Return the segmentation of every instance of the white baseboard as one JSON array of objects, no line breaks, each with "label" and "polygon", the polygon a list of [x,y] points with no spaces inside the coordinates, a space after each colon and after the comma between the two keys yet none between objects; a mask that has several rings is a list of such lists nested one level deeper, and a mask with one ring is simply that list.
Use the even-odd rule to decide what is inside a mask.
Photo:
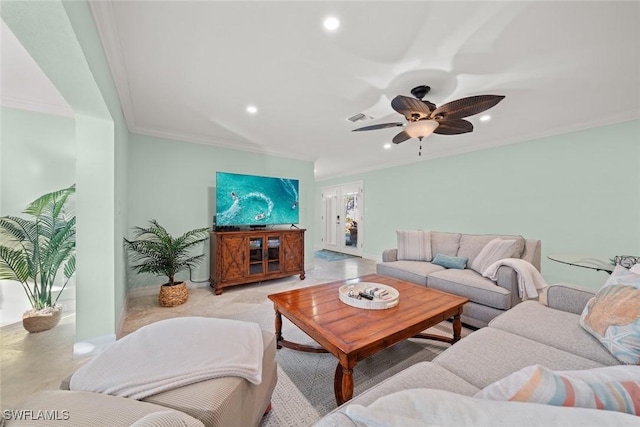
[{"label": "white baseboard", "polygon": [[378,262],[382,262],[382,256],[380,255],[368,254],[364,254],[363,253],[362,258],[369,259],[376,261],[378,264]]},{"label": "white baseboard", "polygon": [[116,328],[115,333],[116,333],[116,337],[122,336],[122,332],[124,328],[128,306],[128,295],[125,299],[121,310],[116,324]]},{"label": "white baseboard", "polygon": [[116,334],[108,334],[101,336],[92,338],[82,341],[74,343],[73,348],[73,359],[79,359],[96,355],[102,352],[109,345],[116,341]]}]

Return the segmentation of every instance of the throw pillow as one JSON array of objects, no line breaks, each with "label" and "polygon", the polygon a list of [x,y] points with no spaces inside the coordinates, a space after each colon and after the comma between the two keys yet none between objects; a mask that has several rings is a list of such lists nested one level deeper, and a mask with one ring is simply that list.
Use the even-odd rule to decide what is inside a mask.
[{"label": "throw pillow", "polygon": [[465,269],[468,259],[467,257],[456,257],[448,256],[443,254],[437,253],[432,261],[431,260],[432,264],[438,265],[448,269]]},{"label": "throw pillow", "polygon": [[630,271],[637,274],[640,274],[640,263],[638,263],[636,264],[630,268]]},{"label": "throw pillow", "polygon": [[481,274],[485,272],[490,265],[499,260],[512,257],[516,248],[517,240],[505,240],[500,238],[496,238],[487,243],[472,262],[470,266],[471,269]]},{"label": "throw pillow", "polygon": [[350,404],[345,409],[346,415],[358,424],[370,427],[387,427],[391,426],[414,427],[436,426],[443,427],[485,427],[508,426],[546,427],[551,426],[574,427],[599,426],[638,426],[638,417],[629,414],[583,408],[573,408],[518,402],[509,402],[480,399],[443,390],[422,388],[418,389],[408,389],[382,396],[366,407],[359,404]]},{"label": "throw pillow", "polygon": [[628,364],[640,365],[640,275],[634,273],[621,266],[617,266],[603,286],[585,307],[580,318],[580,323],[582,327],[600,341],[611,354],[623,363]]},{"label": "throw pillow", "polygon": [[399,230],[397,232],[397,248],[398,246],[397,259],[400,260],[427,261],[432,261],[431,240],[431,231],[415,230],[405,231]]},{"label": "throw pillow", "polygon": [[572,371],[556,372],[539,365],[533,365],[522,369],[486,387],[473,396],[479,398],[547,404],[557,406],[568,406],[601,409],[613,411],[624,412],[635,415],[640,415],[640,369],[628,366],[618,366],[599,368],[583,371]]}]

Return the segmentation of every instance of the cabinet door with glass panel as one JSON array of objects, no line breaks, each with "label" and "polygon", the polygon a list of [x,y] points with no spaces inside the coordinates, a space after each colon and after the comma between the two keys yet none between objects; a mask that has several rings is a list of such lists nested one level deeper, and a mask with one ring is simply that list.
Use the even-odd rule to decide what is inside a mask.
[{"label": "cabinet door with glass panel", "polygon": [[274,235],[258,236],[250,236],[248,240],[249,244],[249,275],[263,275],[273,273],[279,273],[281,270],[281,253],[280,249],[281,243],[281,237],[278,233]]}]

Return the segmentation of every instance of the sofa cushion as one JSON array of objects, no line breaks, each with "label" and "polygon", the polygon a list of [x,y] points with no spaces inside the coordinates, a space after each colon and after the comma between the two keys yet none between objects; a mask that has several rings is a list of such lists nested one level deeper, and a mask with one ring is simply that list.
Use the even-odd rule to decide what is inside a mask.
[{"label": "sofa cushion", "polygon": [[488,323],[494,318],[504,313],[505,311],[470,301],[463,306],[463,311],[461,316],[461,320],[463,324],[471,326],[475,328],[482,328],[488,326]]},{"label": "sofa cushion", "polygon": [[376,270],[378,274],[395,278],[426,286],[427,284],[427,275],[431,274],[435,272],[445,270],[443,267],[435,265],[431,263],[422,261],[395,261],[391,262],[377,263]]},{"label": "sofa cushion", "polygon": [[432,362],[449,370],[476,387],[482,388],[514,372],[531,365],[540,364],[554,370],[581,369],[588,369],[602,366],[603,365],[589,359],[507,332],[491,327],[481,329],[470,334],[436,357]]},{"label": "sofa cushion", "polygon": [[560,408],[555,406],[518,402],[505,402],[480,399],[440,390],[424,389],[413,389],[398,392],[381,398],[367,407],[356,404],[349,405],[346,409],[346,414],[354,421],[353,425],[374,427],[393,426],[419,427],[426,426],[457,427],[472,427],[518,426],[525,425],[531,427],[564,426],[576,427],[613,425],[620,426],[636,426],[639,420],[632,415],[622,413],[583,408]]},{"label": "sofa cushion", "polygon": [[397,259],[400,260],[425,261],[432,261],[431,238],[430,231],[416,230],[397,230]]},{"label": "sofa cushion", "polygon": [[525,249],[525,240],[522,236],[498,235],[491,234],[485,235],[461,234],[460,243],[458,252],[458,256],[466,256],[469,260],[467,265],[470,265],[487,243],[497,238],[501,238],[507,240],[516,240],[512,257],[519,258],[521,257]]},{"label": "sofa cushion", "polygon": [[433,254],[439,253],[450,256],[457,256],[461,234],[459,233],[454,233],[431,231],[431,249]]},{"label": "sofa cushion", "polygon": [[579,315],[550,308],[536,301],[525,301],[491,321],[489,326],[508,332],[584,357],[606,365],[616,365],[620,362],[613,356],[588,333],[579,324]]},{"label": "sofa cushion", "polygon": [[624,412],[634,415],[640,415],[640,369],[628,366],[612,366],[579,371],[553,371],[541,365],[534,365],[522,369],[482,389],[474,397],[496,400],[526,402],[569,407],[579,407]]},{"label": "sofa cushion", "polygon": [[448,269],[463,269],[466,267],[468,259],[465,257],[456,257],[448,256],[443,254],[437,253],[432,261],[433,264],[441,266]]},{"label": "sofa cushion", "polygon": [[585,288],[569,283],[556,283],[551,285],[547,288],[546,297],[547,305],[551,308],[580,315],[591,298],[595,297],[595,290]]},{"label": "sofa cushion", "polygon": [[497,238],[487,243],[478,254],[470,265],[470,268],[481,274],[486,275],[487,269],[498,260],[513,257],[517,250],[517,240],[512,239],[508,240]]},{"label": "sofa cushion", "polygon": [[450,270],[432,272],[427,278],[427,286],[436,289],[446,292],[466,297],[472,301],[492,307],[504,310],[511,308],[511,292],[499,286],[494,282],[469,269],[459,270]]},{"label": "sofa cushion", "polygon": [[[127,398],[98,393],[76,391],[48,390],[38,392],[29,396],[11,409],[19,411],[31,411],[34,415],[40,411],[57,411],[56,416],[59,420],[55,423],[42,420],[7,421],[5,426],[35,426],[58,425],[67,427],[118,426],[129,426],[149,414],[161,412],[165,414],[168,410],[164,407]],[[176,411],[171,411],[173,415],[181,421],[180,425],[192,427],[204,427],[203,423],[183,413]]]},{"label": "sofa cushion", "polygon": [[640,275],[634,273],[621,266],[617,266],[609,278],[593,299],[588,302],[580,318],[580,323],[584,328],[604,345],[607,350],[623,363],[629,364],[640,365]]},{"label": "sofa cushion", "polygon": [[351,404],[369,405],[379,398],[392,393],[407,389],[421,388],[438,389],[459,393],[461,395],[472,395],[481,390],[461,379],[451,372],[430,362],[420,362],[405,369],[355,397],[346,404],[337,408],[317,423],[314,427],[332,427],[344,425],[353,426],[352,422],[344,413],[347,406]]}]

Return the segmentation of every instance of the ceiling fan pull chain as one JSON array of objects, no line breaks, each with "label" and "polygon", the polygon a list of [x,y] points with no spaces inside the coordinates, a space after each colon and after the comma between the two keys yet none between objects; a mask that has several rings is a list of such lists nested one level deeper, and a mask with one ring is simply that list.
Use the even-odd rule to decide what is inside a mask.
[{"label": "ceiling fan pull chain", "polygon": [[421,142],[423,138],[424,137],[420,137],[418,138],[420,142],[419,149],[419,156],[421,156],[422,145]]}]

